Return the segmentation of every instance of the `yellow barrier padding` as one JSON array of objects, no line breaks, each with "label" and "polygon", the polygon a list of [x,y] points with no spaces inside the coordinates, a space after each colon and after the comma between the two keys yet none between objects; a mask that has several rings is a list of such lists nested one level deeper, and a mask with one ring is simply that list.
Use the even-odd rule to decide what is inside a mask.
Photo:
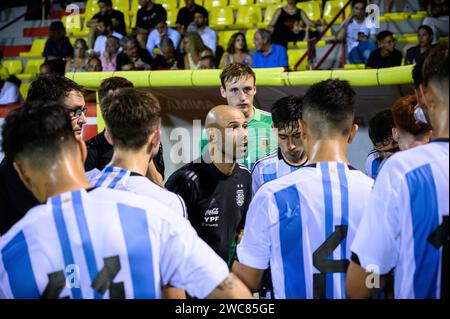
[{"label": "yellow barrier padding", "polygon": [[332,71],[331,78],[335,79],[344,80],[348,81],[351,85],[358,86],[378,86],[378,79],[377,77],[378,69],[369,69],[367,70],[336,70]]},{"label": "yellow barrier padding", "polygon": [[407,65],[403,66],[381,69],[378,70],[378,79],[379,85],[392,85],[412,83],[412,72],[414,65]]},{"label": "yellow barrier padding", "polygon": [[121,77],[125,78],[134,84],[135,87],[148,87],[150,84],[150,71],[132,71],[134,72],[126,71],[117,71],[113,73],[114,78],[115,77]]},{"label": "yellow barrier padding", "polygon": [[365,69],[365,64],[345,64],[344,67],[345,70],[356,70]]},{"label": "yellow barrier padding", "polygon": [[252,69],[255,73],[256,77],[256,84],[258,85],[269,86],[282,86],[286,85],[283,74],[284,72],[284,68],[272,68],[264,69],[266,68],[262,68],[260,69]]},{"label": "yellow barrier padding", "polygon": [[192,85],[195,86],[212,86],[219,87],[221,84],[220,79],[220,75],[222,71],[223,70],[217,69],[213,69],[215,70],[194,70],[192,73]]},{"label": "yellow barrier padding", "polygon": [[113,76],[114,72],[76,72],[73,77],[73,81],[74,81],[88,89],[97,89],[100,85],[101,82],[105,79]]},{"label": "yellow barrier padding", "polygon": [[173,71],[151,71],[150,74],[149,81],[150,87],[175,87],[192,86],[191,78],[193,70],[175,70]]},{"label": "yellow barrier padding", "polygon": [[286,73],[286,81],[287,85],[294,86],[309,86],[315,83],[331,78],[332,71],[300,71],[296,72],[290,72]]}]

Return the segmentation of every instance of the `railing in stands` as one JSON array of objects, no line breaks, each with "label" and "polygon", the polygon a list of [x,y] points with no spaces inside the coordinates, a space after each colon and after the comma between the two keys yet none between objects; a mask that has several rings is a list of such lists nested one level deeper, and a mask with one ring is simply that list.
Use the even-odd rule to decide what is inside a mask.
[{"label": "railing in stands", "polygon": [[[330,22],[322,31],[320,35],[316,38],[315,38],[310,41],[314,41],[313,46],[315,47],[317,43],[321,40],[326,33],[332,26],[341,14],[343,17],[343,22],[346,18],[345,13],[346,8],[351,4],[351,0],[349,0]],[[313,69],[318,70],[323,63],[330,54],[339,43],[336,38],[333,44],[329,49]],[[308,45],[307,50],[295,65],[293,71],[296,71],[301,64],[307,57],[310,49],[310,45]],[[346,59],[345,42],[342,42],[342,65],[345,65]],[[322,13],[323,16],[323,10]]]}]

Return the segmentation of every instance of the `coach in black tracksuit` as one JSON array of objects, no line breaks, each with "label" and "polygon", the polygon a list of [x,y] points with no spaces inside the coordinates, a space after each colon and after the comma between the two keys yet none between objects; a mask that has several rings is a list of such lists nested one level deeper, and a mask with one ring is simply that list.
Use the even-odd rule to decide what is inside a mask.
[{"label": "coach in black tracksuit", "polygon": [[[229,106],[219,106],[212,109],[207,116],[206,125],[209,142],[208,148],[202,157],[184,166],[175,172],[168,180],[165,185],[167,189],[180,195],[185,201],[190,222],[202,239],[212,247],[214,251],[226,261],[228,262],[233,241],[243,228],[245,221],[245,216],[250,203],[252,194],[251,187],[251,173],[244,167],[235,162],[245,154],[247,146],[247,121],[241,112]],[[233,141],[234,151],[225,147],[224,141]],[[229,128],[229,132],[225,133],[225,128]]]}]

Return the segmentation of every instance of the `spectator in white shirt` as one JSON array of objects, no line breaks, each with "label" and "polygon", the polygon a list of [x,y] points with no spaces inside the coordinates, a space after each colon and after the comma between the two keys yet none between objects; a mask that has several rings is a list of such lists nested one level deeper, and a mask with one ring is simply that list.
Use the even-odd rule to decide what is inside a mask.
[{"label": "spectator in white shirt", "polygon": [[3,105],[15,103],[19,103],[20,101],[20,96],[19,91],[16,85],[11,82],[0,79],[0,105]]},{"label": "spectator in white shirt", "polygon": [[154,57],[153,51],[156,47],[159,48],[160,43],[161,39],[167,36],[171,39],[174,45],[175,49],[177,49],[181,40],[181,34],[175,29],[169,28],[166,22],[163,20],[158,22],[155,28],[149,35],[147,41],[146,47],[150,54]]},{"label": "spectator in white shirt", "polygon": [[106,46],[107,39],[109,36],[113,36],[119,39],[119,40],[123,38],[123,35],[114,31],[113,30],[113,26],[111,21],[107,19],[99,19],[96,27],[100,35],[96,38],[94,46],[94,50],[98,55],[102,55],[104,53]]},{"label": "spectator in white shirt", "polygon": [[353,0],[352,5],[352,12],[342,24],[337,34],[337,40],[340,41],[346,40],[347,48],[347,63],[354,64],[366,64],[372,51],[378,48],[376,36],[377,34],[374,23],[370,19],[365,17],[365,12],[367,4],[366,0]]},{"label": "spectator in white shirt", "polygon": [[194,15],[194,20],[188,28],[188,32],[190,31],[199,33],[205,45],[213,51],[214,55],[216,50],[217,35],[215,31],[208,27],[208,18],[209,17],[205,16],[206,12],[196,12]]}]

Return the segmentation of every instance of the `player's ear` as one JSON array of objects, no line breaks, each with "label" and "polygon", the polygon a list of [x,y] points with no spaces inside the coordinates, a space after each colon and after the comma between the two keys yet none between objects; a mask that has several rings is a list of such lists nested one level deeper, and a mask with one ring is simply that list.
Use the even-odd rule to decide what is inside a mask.
[{"label": "player's ear", "polygon": [[433,107],[434,102],[433,99],[432,88],[430,87],[426,87],[425,85],[421,84],[420,86],[420,90],[423,102],[427,108],[432,109]]},{"label": "player's ear", "polygon": [[223,87],[222,85],[220,88],[221,96],[226,99],[226,92],[224,88]]},{"label": "player's ear", "polygon": [[158,151],[161,138],[161,129],[159,128],[156,130],[151,134],[150,135],[148,141],[149,148],[152,155],[155,155]]},{"label": "player's ear", "polygon": [[399,139],[399,133],[397,128],[395,127],[394,126],[391,130],[392,137],[394,141],[398,143]]},{"label": "player's ear", "polygon": [[350,133],[348,140],[348,144],[352,143],[352,142],[358,131],[359,127],[358,125],[354,123],[351,128]]},{"label": "player's ear", "polygon": [[22,163],[14,161],[13,164],[14,168],[18,174],[18,175],[20,179],[24,184],[27,188],[27,189],[31,190],[32,185],[31,183],[31,179],[26,168]]}]

